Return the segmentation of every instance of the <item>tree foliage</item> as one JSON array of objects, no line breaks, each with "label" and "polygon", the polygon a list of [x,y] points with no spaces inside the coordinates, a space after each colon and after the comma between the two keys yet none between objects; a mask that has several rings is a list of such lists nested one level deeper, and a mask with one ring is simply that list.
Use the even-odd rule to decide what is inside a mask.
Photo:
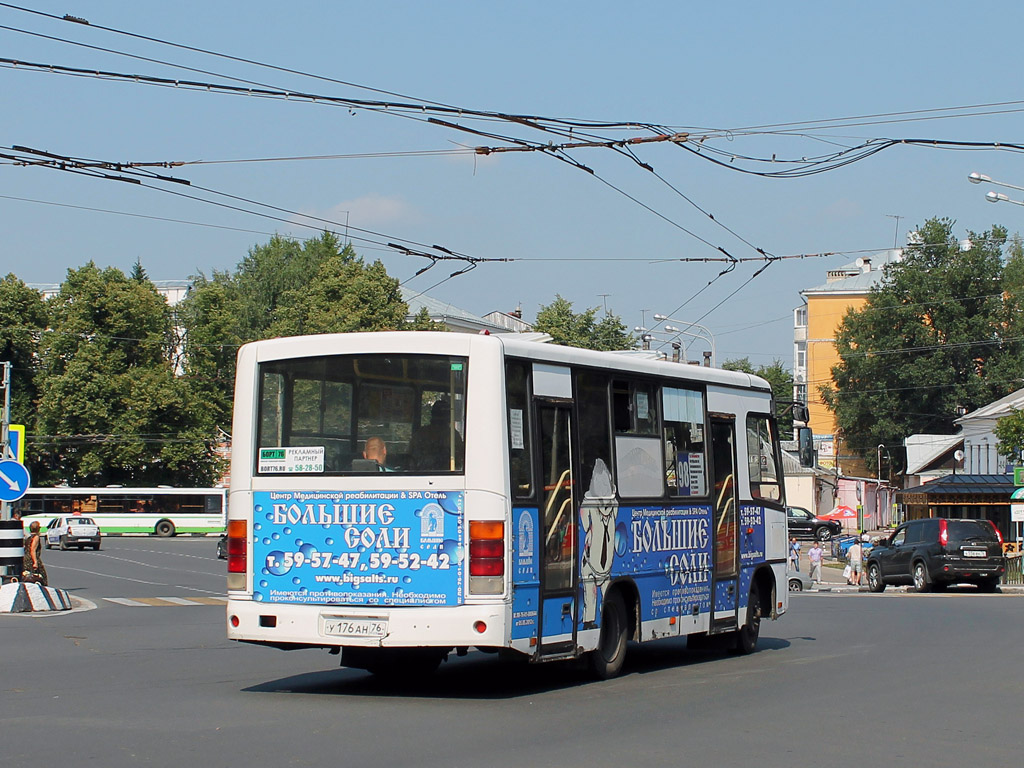
[{"label": "tree foliage", "polygon": [[237,348],[250,341],[281,336],[360,331],[440,329],[423,310],[411,321],[407,321],[408,311],[397,280],[389,276],[381,262],[365,263],[349,244],[343,247],[336,235],[326,232],[303,242],[275,235],[268,243],[253,247],[233,272],[215,272],[210,279],[203,275],[193,277],[193,289],[177,310],[178,324],[185,329],[185,370],[195,385],[211,401],[217,423],[229,430]]},{"label": "tree foliage", "polygon": [[792,373],[781,360],[776,359],[771,364],[754,367],[748,357],[738,359],[728,360],[721,367],[726,370],[739,371],[758,376],[766,380],[771,386],[773,397],[776,402],[776,410],[778,417],[778,427],[780,439],[791,439],[793,427],[793,417],[790,405],[793,399],[793,377]]},{"label": "tree foliage", "polygon": [[952,235],[953,222],[948,219],[930,219],[918,231],[917,240],[905,250],[902,261],[887,266],[883,278],[860,310],[848,312],[837,331],[836,344],[841,362],[832,369],[835,385],[819,388],[826,405],[835,413],[846,448],[863,457],[869,468],[875,469],[875,448],[882,443],[894,454],[906,436],[917,433],[953,434],[958,409],[974,410],[1016,389],[1024,368],[1021,338],[1022,266],[1019,245],[1004,267],[1002,252],[1007,232],[999,226],[982,233],[969,233],[967,248]]},{"label": "tree foliage", "polygon": [[1014,410],[1012,413],[998,420],[994,432],[999,441],[998,450],[1000,454],[1014,460],[1019,460],[1024,449],[1024,411]]},{"label": "tree foliage", "polygon": [[215,453],[216,431],[205,402],[188,379],[177,376],[173,365],[174,338],[168,304],[147,278],[129,278],[115,268],[100,269],[91,263],[69,273],[58,294],[48,301],[49,327],[39,348],[40,359],[47,361],[39,374],[38,424],[32,466],[37,480],[99,485],[209,484],[220,475],[220,461]]},{"label": "tree foliage", "polygon": [[598,308],[594,307],[579,313],[574,312],[572,303],[557,294],[555,300],[547,305],[543,305],[539,311],[534,326],[535,330],[549,334],[555,343],[576,347],[600,350],[623,350],[633,347],[633,338],[618,316],[607,313],[602,318],[597,319]]},{"label": "tree foliage", "polygon": [[8,274],[0,283],[0,361],[11,363],[11,419],[13,423],[24,424],[29,432],[35,431],[35,401],[37,394],[36,367],[40,336],[47,323],[46,308],[40,293],[26,285],[13,274]]}]

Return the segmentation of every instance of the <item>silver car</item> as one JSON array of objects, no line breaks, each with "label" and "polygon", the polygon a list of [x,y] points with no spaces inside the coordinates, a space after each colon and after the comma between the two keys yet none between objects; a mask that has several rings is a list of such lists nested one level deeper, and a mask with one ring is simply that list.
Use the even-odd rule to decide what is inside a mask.
[{"label": "silver car", "polygon": [[788,590],[791,592],[800,592],[808,590],[813,586],[813,582],[808,576],[801,572],[790,570],[787,572]]},{"label": "silver car", "polygon": [[78,515],[70,515],[55,517],[48,522],[44,540],[47,548],[58,546],[62,550],[66,550],[73,546],[81,550],[88,546],[95,550],[99,550],[101,545],[101,533],[99,527],[92,518]]}]

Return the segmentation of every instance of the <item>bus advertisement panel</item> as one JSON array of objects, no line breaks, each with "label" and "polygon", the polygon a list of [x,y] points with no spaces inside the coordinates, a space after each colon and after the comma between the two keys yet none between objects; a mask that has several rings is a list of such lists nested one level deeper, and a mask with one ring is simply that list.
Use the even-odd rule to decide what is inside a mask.
[{"label": "bus advertisement panel", "polygon": [[253,553],[258,572],[252,598],[256,601],[337,604],[360,606],[455,606],[463,600],[463,493],[455,492],[409,491],[327,492],[271,491],[254,493],[253,522]]}]

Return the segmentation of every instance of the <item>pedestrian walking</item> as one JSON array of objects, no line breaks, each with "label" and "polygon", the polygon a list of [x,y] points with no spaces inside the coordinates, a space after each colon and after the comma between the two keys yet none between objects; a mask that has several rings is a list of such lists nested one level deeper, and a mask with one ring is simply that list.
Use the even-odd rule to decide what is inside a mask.
[{"label": "pedestrian walking", "polygon": [[815,541],[808,552],[809,566],[809,576],[814,584],[821,584],[821,570],[824,551],[820,542]]},{"label": "pedestrian walking", "polygon": [[48,582],[47,574],[42,561],[42,538],[40,534],[41,527],[39,521],[31,521],[29,534],[24,541],[24,547],[22,579],[26,581],[31,581],[46,586]]},{"label": "pedestrian walking", "polygon": [[863,559],[863,552],[861,540],[855,540],[848,550],[847,555],[850,571],[849,584],[859,586],[861,582]]},{"label": "pedestrian walking", "polygon": [[789,550],[789,563],[792,570],[799,572],[800,570],[800,544],[795,537],[792,537],[790,541]]}]

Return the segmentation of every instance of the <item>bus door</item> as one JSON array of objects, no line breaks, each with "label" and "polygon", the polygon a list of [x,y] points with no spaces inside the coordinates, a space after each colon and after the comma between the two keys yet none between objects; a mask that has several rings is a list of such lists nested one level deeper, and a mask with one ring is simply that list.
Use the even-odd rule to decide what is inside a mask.
[{"label": "bus door", "polygon": [[537,414],[540,442],[539,461],[539,476],[541,486],[539,518],[541,553],[540,633],[537,657],[573,654],[576,644],[578,561],[577,549],[576,502],[573,494],[571,407],[567,404],[538,401]]},{"label": "bus door", "polygon": [[712,595],[712,630],[724,630],[737,627],[739,606],[738,591],[738,535],[737,482],[735,452],[735,418],[729,415],[714,415],[711,419],[712,464],[714,475],[713,493],[714,561]]}]

